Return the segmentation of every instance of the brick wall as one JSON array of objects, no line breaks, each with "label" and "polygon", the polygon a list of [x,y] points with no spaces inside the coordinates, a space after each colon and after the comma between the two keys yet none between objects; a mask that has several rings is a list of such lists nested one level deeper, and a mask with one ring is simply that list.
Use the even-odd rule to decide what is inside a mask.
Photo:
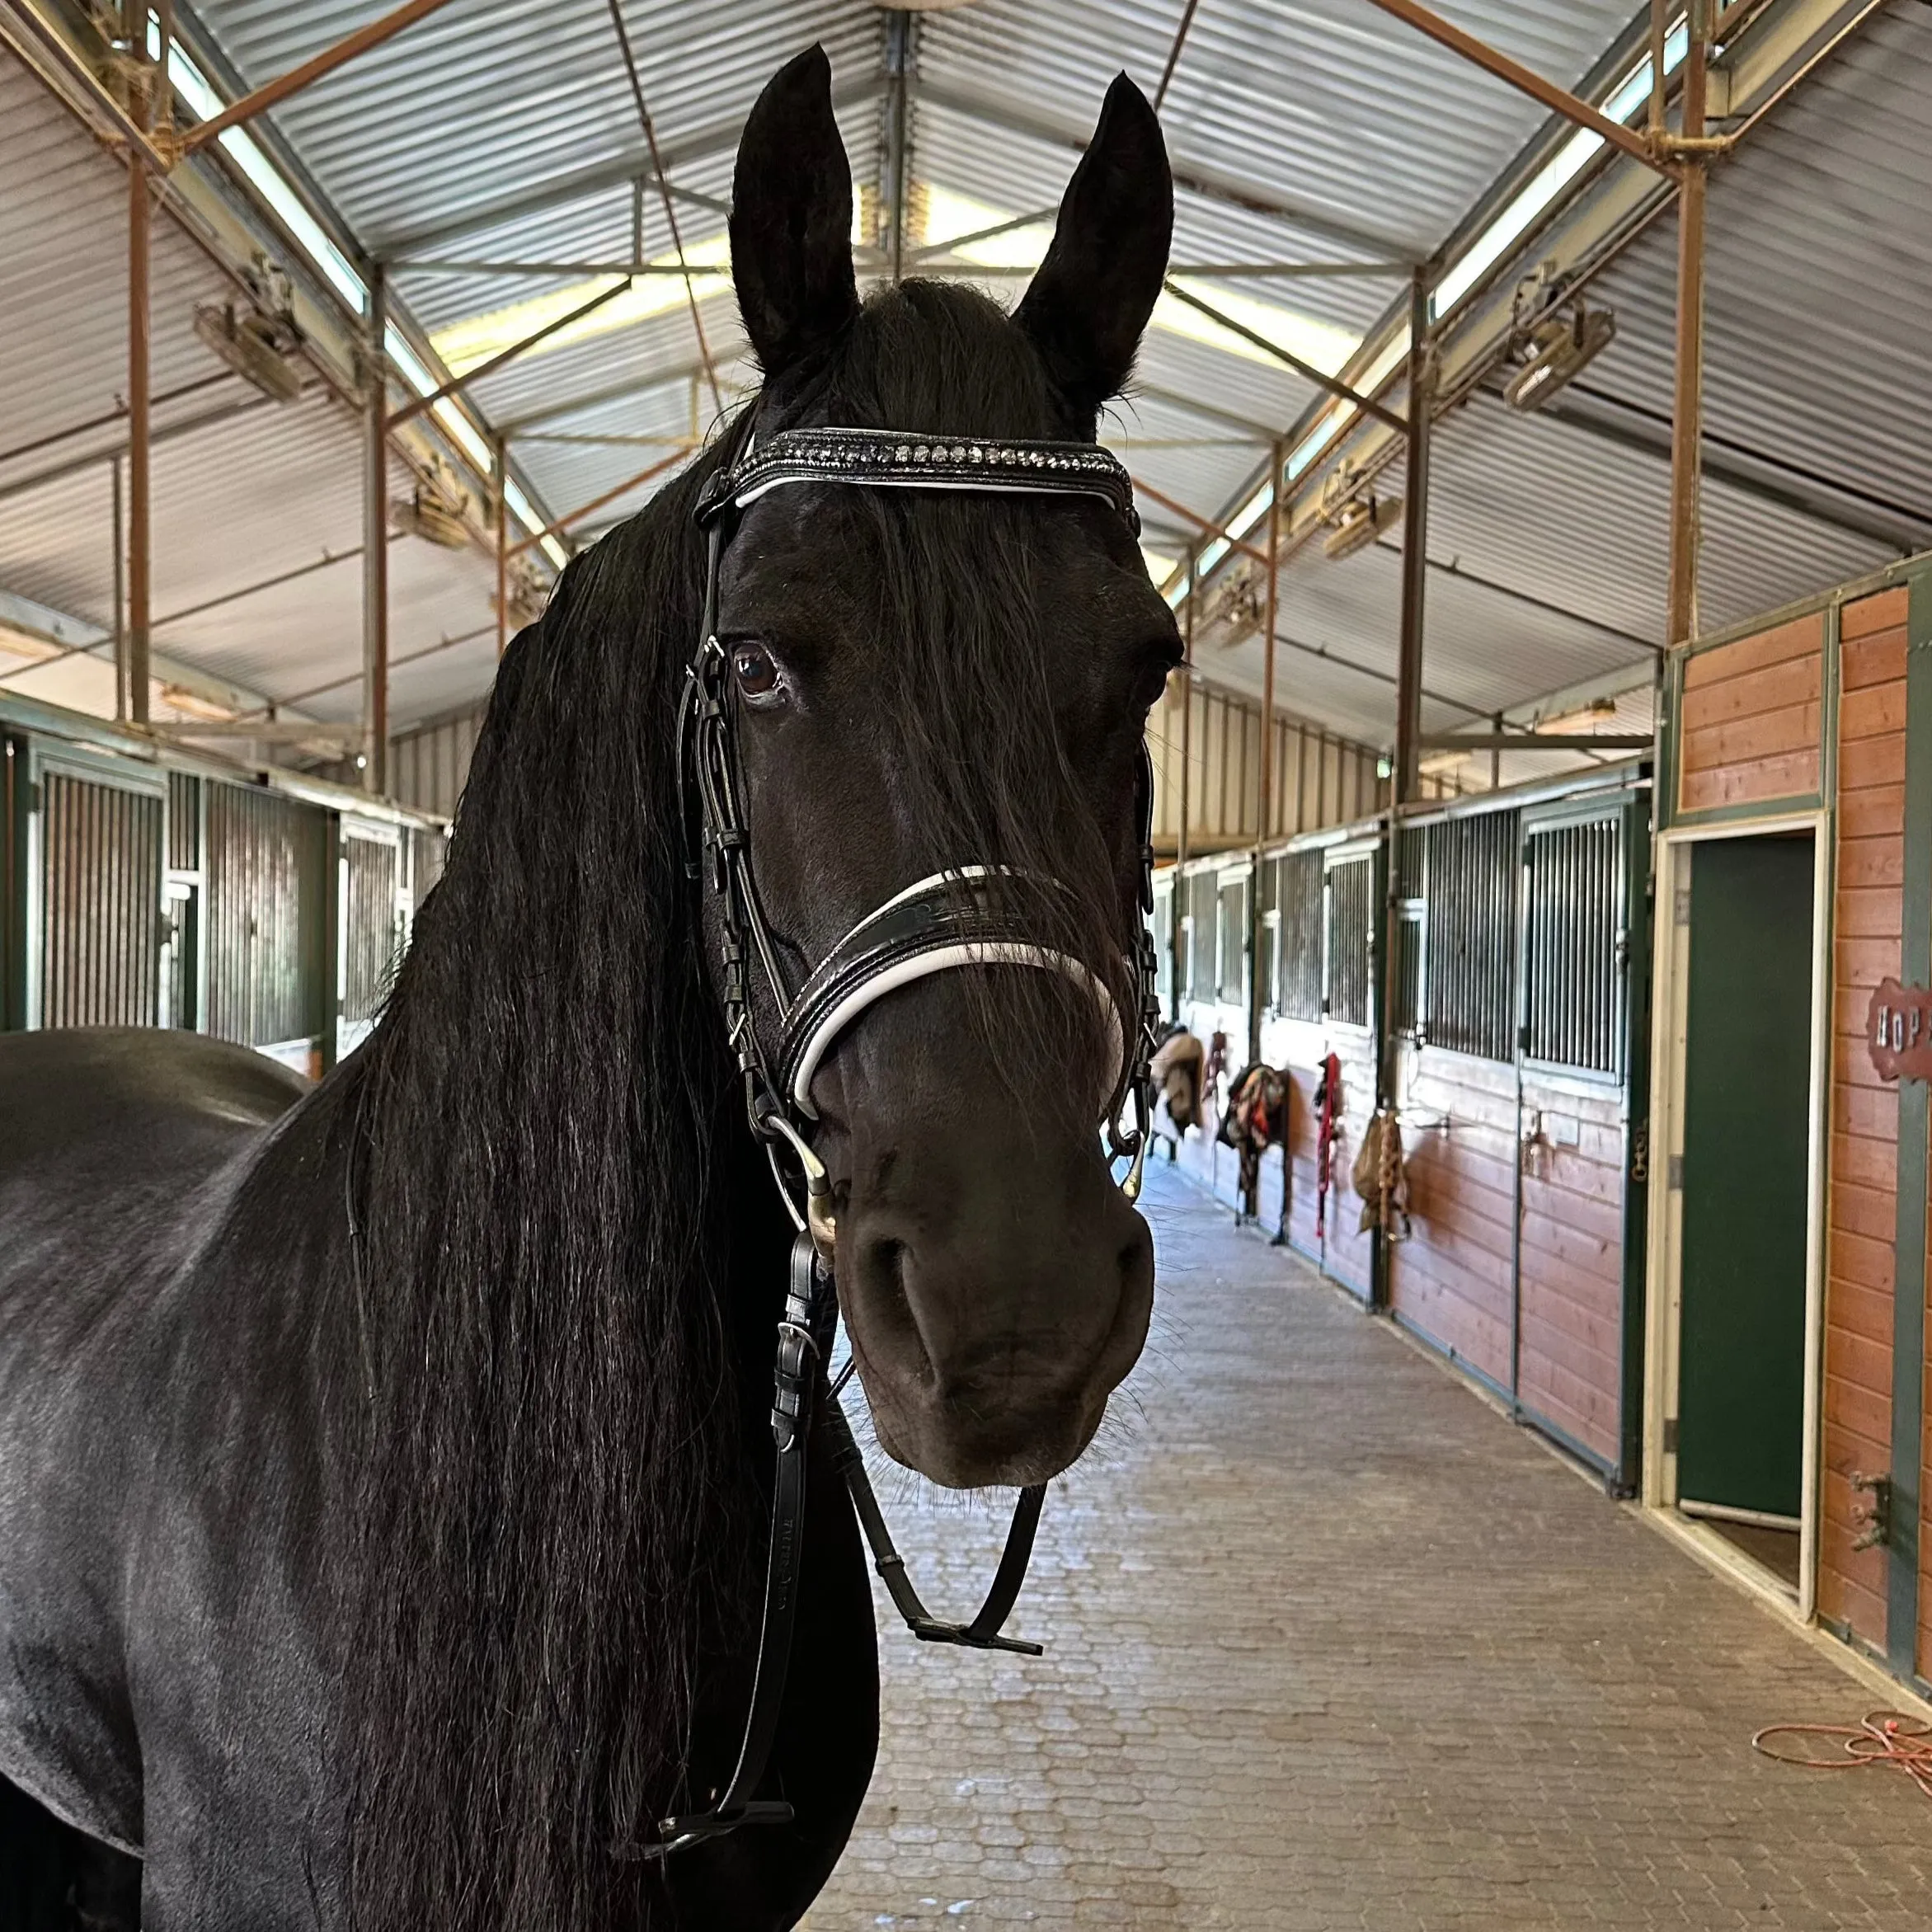
[{"label": "brick wall", "polygon": [[1820,1611],[1874,1645],[1885,1642],[1886,1554],[1883,1549],[1854,1551],[1852,1473],[1881,1473],[1889,1467],[1897,1118],[1897,1090],[1880,1080],[1868,1056],[1864,1035],[1869,994],[1881,977],[1899,971],[1901,956],[1906,593],[1901,588],[1847,604],[1841,614],[1831,1102],[1824,1379],[1822,1512],[1818,1587]]}]

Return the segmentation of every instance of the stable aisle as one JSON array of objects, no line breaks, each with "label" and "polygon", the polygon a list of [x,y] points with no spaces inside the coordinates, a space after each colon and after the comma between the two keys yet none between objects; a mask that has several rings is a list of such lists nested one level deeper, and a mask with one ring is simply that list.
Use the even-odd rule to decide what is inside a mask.
[{"label": "stable aisle", "polygon": [[[921,1647],[881,1610],[886,1738],[866,1811],[807,1932],[980,1925],[1101,1925],[1286,1932],[1464,1927],[1922,1928],[1932,1920],[1932,1805],[1893,1772],[1814,1773],[1768,1763],[1749,1746],[1757,1727],[1784,1719],[1850,1723],[1883,1701],[1767,1612],[1697,1565],[1420,1354],[1163,1165],[1149,1173],[1162,1285],[1154,1339],[1088,1460],[1050,1492],[1032,1575],[1008,1629],[1047,1643],[1039,1661]],[[924,1594],[942,1615],[968,1611],[991,1573],[1005,1516],[890,1472],[880,1486]]]}]

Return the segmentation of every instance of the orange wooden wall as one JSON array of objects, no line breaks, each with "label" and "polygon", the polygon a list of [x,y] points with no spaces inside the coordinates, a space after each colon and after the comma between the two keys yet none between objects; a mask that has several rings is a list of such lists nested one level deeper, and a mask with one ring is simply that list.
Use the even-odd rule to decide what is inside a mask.
[{"label": "orange wooden wall", "polygon": [[1906,595],[1898,588],[1848,604],[1841,613],[1829,1204],[1827,1225],[1819,1610],[1875,1646],[1885,1643],[1887,1554],[1881,1548],[1854,1552],[1853,1473],[1881,1474],[1890,1467],[1897,1088],[1880,1080],[1866,1052],[1865,1028],[1869,993],[1882,977],[1900,971],[1902,910]]},{"label": "orange wooden wall", "polygon": [[1818,792],[1824,614],[1816,612],[1769,631],[1694,655],[1685,662],[1679,726],[1678,811],[1688,811],[1788,798]]}]

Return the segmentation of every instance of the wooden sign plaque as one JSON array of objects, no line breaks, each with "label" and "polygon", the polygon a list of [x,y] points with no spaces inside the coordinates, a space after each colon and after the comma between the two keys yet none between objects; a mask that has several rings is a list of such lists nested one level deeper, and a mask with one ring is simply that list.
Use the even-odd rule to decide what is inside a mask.
[{"label": "wooden sign plaque", "polygon": [[1871,1060],[1882,1078],[1889,1080],[1901,1079],[1932,1079],[1932,989],[1903,986],[1897,980],[1887,977],[1874,990],[1869,1008],[1867,1037]]}]

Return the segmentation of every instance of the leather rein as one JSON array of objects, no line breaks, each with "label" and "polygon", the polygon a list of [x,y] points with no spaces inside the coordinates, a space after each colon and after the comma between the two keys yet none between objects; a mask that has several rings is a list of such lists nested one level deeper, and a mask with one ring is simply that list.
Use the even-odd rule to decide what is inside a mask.
[{"label": "leather rein", "polygon": [[[792,1806],[754,1796],[767,1768],[784,1695],[802,1560],[807,1437],[822,1413],[834,1465],[846,1483],[881,1577],[908,1628],[921,1640],[1040,1655],[1041,1646],[1000,1634],[1025,1579],[1046,1485],[1022,1488],[989,1596],[970,1623],[947,1623],[926,1610],[895,1548],[839,1398],[853,1365],[829,1385],[825,1376],[838,1315],[834,1274],[836,1231],[829,1176],[810,1145],[812,1079],[828,1053],[868,1008],[900,987],[956,967],[1011,964],[1061,973],[1089,991],[1113,1031],[1123,1067],[1105,1122],[1110,1158],[1131,1160],[1121,1188],[1131,1201],[1140,1192],[1153,1102],[1149,1068],[1159,1020],[1155,954],[1144,916],[1152,911],[1152,771],[1144,749],[1140,774],[1140,924],[1133,965],[1140,1010],[1126,1026],[1105,980],[1080,961],[1030,936],[1010,903],[1009,872],[966,863],[912,884],[859,920],[795,990],[784,970],[758,893],[746,823],[728,660],[716,634],[721,557],[740,511],[769,490],[806,482],[909,490],[1099,497],[1138,534],[1131,481],[1112,454],[1091,444],[921,436],[902,432],[837,428],[793,430],[742,449],[705,486],[695,513],[707,548],[703,620],[679,717],[680,757],[694,811],[689,863],[714,902],[721,942],[722,1017],[743,1082],[748,1116],[797,1229],[777,1346],[772,1416],[775,1473],[763,1615],[752,1695],[736,1770],[708,1810],[660,1820],[656,1840],[620,1848],[619,1856],[660,1858],[748,1825],[788,1823]],[[752,1013],[750,974],[756,968],[779,1017],[780,1038],[769,1053]],[[806,1203],[801,1210],[786,1176],[787,1159],[802,1177]],[[1027,885],[1065,893],[1059,881],[1029,878]],[[1131,1098],[1135,1125],[1123,1131],[1119,1116]]]}]

